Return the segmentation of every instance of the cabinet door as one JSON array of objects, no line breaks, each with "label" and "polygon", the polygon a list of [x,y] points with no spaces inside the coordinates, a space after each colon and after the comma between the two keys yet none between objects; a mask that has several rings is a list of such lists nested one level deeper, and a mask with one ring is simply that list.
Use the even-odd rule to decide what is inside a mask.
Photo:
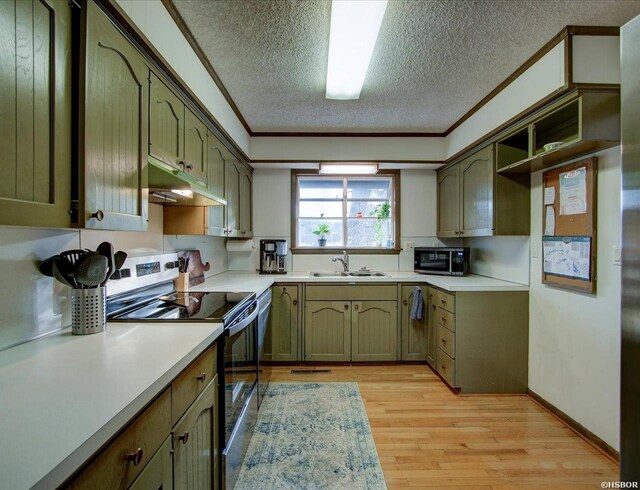
[{"label": "cabinet door", "polygon": [[230,160],[225,163],[225,196],[227,203],[225,207],[226,213],[226,219],[225,223],[227,236],[235,237],[240,236],[239,229],[239,195],[240,173],[240,165],[236,161]]},{"label": "cabinet door", "polygon": [[206,186],[206,169],[208,151],[207,146],[207,129],[204,123],[193,114],[189,109],[185,109],[185,127],[184,150],[184,158],[182,162],[181,168],[199,180]]},{"label": "cabinet door", "polygon": [[176,425],[173,432],[174,462],[174,484],[176,490],[188,489],[193,490],[208,490],[218,487],[215,475],[217,468],[216,463],[219,457],[219,447],[217,433],[218,415],[217,392],[217,375]]},{"label": "cabinet door", "polygon": [[129,488],[129,490],[147,490],[151,489],[158,490],[170,490],[173,488],[172,455],[172,437],[169,436],[144,469]]},{"label": "cabinet door", "polygon": [[[207,142],[207,158],[208,174],[207,179],[208,185],[208,189],[214,196],[225,197],[225,169],[227,152],[217,137],[208,131]],[[209,211],[208,234],[216,236],[225,236],[224,232],[225,224],[225,205],[209,206]]]},{"label": "cabinet door", "polygon": [[147,229],[148,188],[147,179],[148,127],[148,80],[149,72],[142,56],[117,29],[94,2],[89,1],[85,10],[86,20],[86,59],[84,113],[84,190],[79,221],[89,228],[141,231]]},{"label": "cabinet door", "polygon": [[437,174],[438,220],[438,227],[437,236],[442,237],[455,237],[459,235],[460,225],[459,221],[460,213],[459,184],[459,166],[456,165]]},{"label": "cabinet door", "polygon": [[428,287],[428,298],[427,302],[428,312],[427,348],[427,362],[432,368],[436,369],[437,363],[437,352],[438,348],[437,333],[437,296],[435,288]]},{"label": "cabinet door", "polygon": [[401,360],[427,360],[427,336],[429,310],[428,299],[428,287],[425,285],[418,286],[422,294],[423,301],[422,320],[414,320],[409,317],[414,299],[415,286],[403,285],[401,288],[401,342],[402,345],[401,354]]},{"label": "cabinet door", "polygon": [[314,301],[307,301],[305,305],[305,361],[349,361],[351,357],[351,302]]},{"label": "cabinet door", "polygon": [[477,152],[461,162],[459,168],[461,207],[461,228],[463,236],[488,236],[493,235],[494,223],[494,164],[492,147],[488,146]]},{"label": "cabinet door", "polygon": [[240,173],[240,179],[239,190],[240,194],[239,199],[239,212],[240,236],[248,238],[252,236],[252,174],[246,167],[242,166]]},{"label": "cabinet door", "polygon": [[152,71],[150,77],[149,128],[149,155],[177,169],[182,158],[184,141],[184,128],[185,108],[183,103]]},{"label": "cabinet door", "polygon": [[0,161],[0,224],[12,225],[69,227],[70,223],[71,167],[71,7],[64,0],[5,0],[0,2],[0,123],[0,141],[2,145],[2,157]]},{"label": "cabinet door", "polygon": [[364,301],[360,302],[352,302],[352,338],[351,361],[390,361],[397,360],[397,339],[398,335],[397,320],[397,301]]},{"label": "cabinet door", "polygon": [[298,307],[299,287],[296,285],[275,285],[272,290],[273,294],[272,307],[269,327],[270,333],[272,361],[294,361],[298,360]]}]

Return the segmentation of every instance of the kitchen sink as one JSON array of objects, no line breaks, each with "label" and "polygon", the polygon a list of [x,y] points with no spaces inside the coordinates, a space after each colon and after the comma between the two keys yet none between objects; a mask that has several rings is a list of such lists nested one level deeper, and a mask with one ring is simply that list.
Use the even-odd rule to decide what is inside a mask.
[{"label": "kitchen sink", "polygon": [[364,271],[342,272],[338,271],[332,272],[311,272],[309,277],[349,277],[347,276],[356,277],[388,277],[388,274],[383,272],[373,271],[368,270]]},{"label": "kitchen sink", "polygon": [[344,277],[349,275],[348,273],[344,272],[334,271],[336,272],[312,272],[310,273],[310,277]]}]

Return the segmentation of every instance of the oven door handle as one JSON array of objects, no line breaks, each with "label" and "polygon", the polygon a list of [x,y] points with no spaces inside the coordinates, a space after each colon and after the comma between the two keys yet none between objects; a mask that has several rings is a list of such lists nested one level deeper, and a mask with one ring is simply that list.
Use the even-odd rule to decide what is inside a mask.
[{"label": "oven door handle", "polygon": [[257,304],[254,304],[254,308],[251,314],[239,323],[234,325],[228,329],[227,329],[225,333],[227,337],[233,336],[244,329],[255,320],[258,315],[258,311]]}]

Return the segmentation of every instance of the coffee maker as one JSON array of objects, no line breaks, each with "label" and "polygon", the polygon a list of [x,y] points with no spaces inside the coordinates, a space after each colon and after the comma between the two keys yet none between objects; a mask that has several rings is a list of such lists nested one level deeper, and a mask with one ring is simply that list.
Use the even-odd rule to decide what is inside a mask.
[{"label": "coffee maker", "polygon": [[260,274],[286,274],[286,258],[288,251],[287,240],[276,239],[274,240],[260,240]]}]

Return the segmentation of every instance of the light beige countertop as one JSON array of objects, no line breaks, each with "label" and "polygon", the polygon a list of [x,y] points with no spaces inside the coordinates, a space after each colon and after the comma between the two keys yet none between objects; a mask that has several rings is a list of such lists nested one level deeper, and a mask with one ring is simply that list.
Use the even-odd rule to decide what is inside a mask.
[{"label": "light beige countertop", "polygon": [[163,389],[191,362],[222,333],[222,325],[210,323],[109,323],[105,332],[75,337],[69,328],[0,352],[0,390],[1,404],[0,427],[0,487],[4,489],[55,488],[102,446]]},{"label": "light beige countertop", "polygon": [[309,272],[292,272],[282,275],[260,275],[254,272],[229,271],[207,278],[203,284],[190,289],[195,292],[201,291],[220,292],[253,292],[259,294],[270,287],[274,283],[359,283],[381,283],[398,282],[427,283],[448,291],[528,291],[528,286],[522,284],[495,279],[477,275],[469,275],[462,277],[418,274],[413,272],[387,272],[388,277],[311,277]]}]

